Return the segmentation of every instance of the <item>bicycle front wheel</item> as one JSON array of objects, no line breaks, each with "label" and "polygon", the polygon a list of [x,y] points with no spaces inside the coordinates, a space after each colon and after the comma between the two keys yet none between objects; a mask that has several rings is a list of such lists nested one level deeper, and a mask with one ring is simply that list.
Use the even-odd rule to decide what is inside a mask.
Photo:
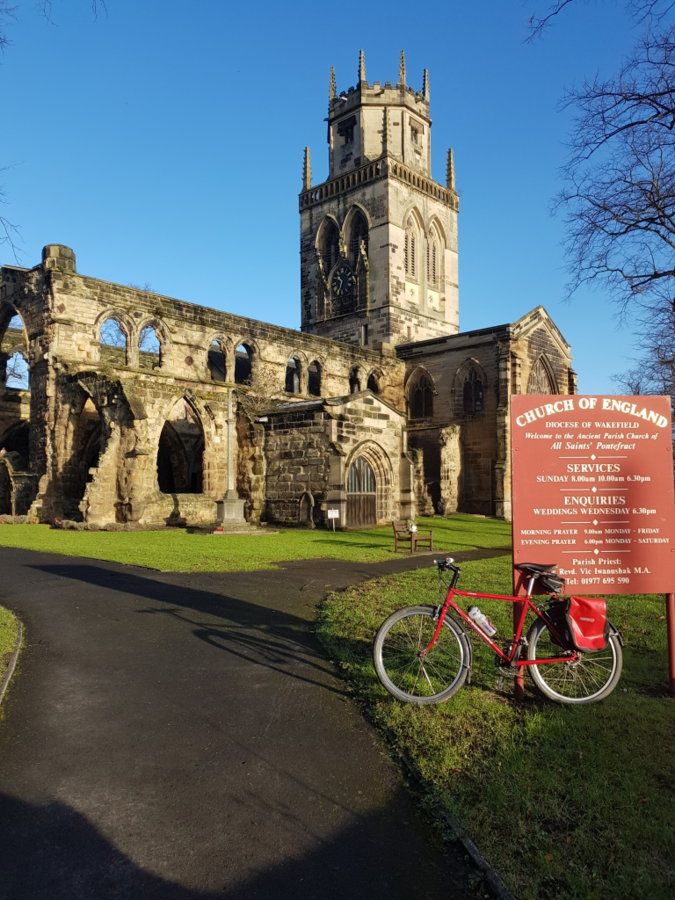
[{"label": "bicycle front wheel", "polygon": [[[605,698],[612,692],[619,680],[622,668],[622,647],[617,632],[612,627],[606,648],[598,651],[579,653],[576,661],[535,665],[527,667],[536,686],[545,696],[554,701],[566,704],[584,704],[598,701]],[[560,647],[554,643],[544,621],[538,618],[532,625],[527,635],[528,659],[543,659],[562,655]]]},{"label": "bicycle front wheel", "polygon": [[422,657],[421,652],[427,647],[433,636],[436,626],[435,607],[417,606],[399,610],[385,620],[376,634],[373,651],[375,670],[383,686],[395,697],[401,700],[417,704],[427,704],[438,703],[448,699],[462,686],[467,677],[470,660],[470,649],[465,632],[453,619],[446,617],[437,641],[433,648]]}]

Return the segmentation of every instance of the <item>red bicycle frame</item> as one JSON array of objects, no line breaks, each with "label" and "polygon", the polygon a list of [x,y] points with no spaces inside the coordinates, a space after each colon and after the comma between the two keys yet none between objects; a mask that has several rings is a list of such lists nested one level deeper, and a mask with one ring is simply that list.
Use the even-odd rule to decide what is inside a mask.
[{"label": "red bicycle frame", "polygon": [[[529,595],[516,597],[511,595],[493,594],[459,590],[451,586],[443,603],[433,635],[429,643],[421,652],[421,656],[426,655],[436,644],[449,609],[452,608],[458,615],[493,651],[505,664],[518,667],[575,661],[579,656],[573,651],[560,656],[532,659],[516,658],[520,648],[520,643],[528,610],[544,621],[555,638],[560,638],[547,618],[531,600]],[[505,653],[467,614],[454,600],[454,597],[477,600],[481,599],[498,600],[522,605],[515,629],[509,653]]]}]

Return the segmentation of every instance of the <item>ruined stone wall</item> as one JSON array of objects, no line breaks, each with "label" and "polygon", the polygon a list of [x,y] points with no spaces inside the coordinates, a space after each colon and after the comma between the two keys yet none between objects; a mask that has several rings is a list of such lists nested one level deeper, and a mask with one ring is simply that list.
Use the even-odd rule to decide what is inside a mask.
[{"label": "ruined stone wall", "polygon": [[328,424],[323,408],[295,412],[289,411],[270,416],[270,421],[265,427],[265,455],[267,460],[265,517],[268,521],[289,524],[301,524],[300,516],[302,496],[310,492],[315,501],[315,520],[320,524],[323,518],[321,511],[325,506],[327,493],[329,469],[329,456],[331,452]]},{"label": "ruined stone wall", "polygon": [[[33,512],[44,520],[82,517],[97,524],[134,522],[145,525],[187,520],[214,521],[216,501],[240,485],[251,518],[257,520],[263,505],[264,462],[256,445],[254,420],[236,430],[237,397],[257,395],[299,401],[308,397],[310,364],[319,368],[321,396],[347,393],[355,370],[364,384],[374,374],[383,396],[402,407],[404,366],[396,358],[160,296],[149,292],[78,275],[72,250],[52,244],[43,251],[43,264],[32,270],[2,270],[3,297],[10,296],[20,310],[30,337],[31,395],[31,470],[39,479]],[[176,403],[188,402],[203,430],[203,485],[197,494],[160,492],[157,472],[159,439]],[[251,359],[251,384],[239,383],[235,348],[245,344]],[[123,347],[101,344],[101,326],[112,318],[118,323]],[[241,437],[243,458],[232,453],[233,475],[228,475],[227,428]],[[290,356],[297,360],[300,377],[296,392],[286,392],[286,369]],[[157,355],[141,350],[139,342],[146,326],[151,327],[160,345]],[[81,415],[87,401],[100,433],[83,433]],[[215,340],[222,351],[224,371],[215,373],[208,354]],[[13,412],[0,397],[0,425],[7,425]]]}]

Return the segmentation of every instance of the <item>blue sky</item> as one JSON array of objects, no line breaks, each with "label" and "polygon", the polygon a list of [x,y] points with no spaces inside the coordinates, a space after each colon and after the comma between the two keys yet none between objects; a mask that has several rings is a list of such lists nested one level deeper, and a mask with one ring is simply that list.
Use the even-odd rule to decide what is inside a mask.
[{"label": "blue sky", "polygon": [[[41,17],[34,0],[18,0],[17,19],[6,28],[11,42],[0,61],[3,126],[0,179],[6,198],[2,213],[20,227],[21,265],[36,265],[44,243],[63,243],[75,248],[79,272],[125,284],[148,285],[157,292],[292,327],[299,327],[299,220],[297,205],[304,145],[311,146],[315,184],[328,173],[325,128],[329,66],[335,65],[339,90],[355,84],[359,48],[365,49],[368,81],[397,80],[399,49],[407,50],[408,83],[421,85],[423,67],[431,70],[433,174],[443,182],[447,147],[455,148],[460,210],[460,325],[467,330],[514,320],[537,304],[544,304],[573,348],[582,393],[617,392],[609,377],[627,366],[634,350],[629,329],[619,329],[608,293],[580,291],[570,303],[564,302],[563,224],[550,214],[570,123],[557,104],[565,88],[594,73],[612,74],[636,38],[621,2],[578,2],[535,45],[524,44],[527,17],[536,1],[428,2],[416,8],[414,4],[238,4],[232,9],[215,0],[107,0],[107,14],[92,17],[88,0],[53,0],[51,22]],[[14,262],[6,246],[0,248],[2,262]]]}]

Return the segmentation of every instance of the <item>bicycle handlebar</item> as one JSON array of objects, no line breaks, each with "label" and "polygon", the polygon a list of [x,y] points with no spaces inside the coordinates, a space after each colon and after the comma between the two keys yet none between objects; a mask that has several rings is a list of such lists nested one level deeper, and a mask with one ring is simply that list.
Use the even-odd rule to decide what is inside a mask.
[{"label": "bicycle handlebar", "polygon": [[458,567],[454,565],[454,559],[451,557],[445,557],[447,558],[434,560],[434,564],[438,567],[439,570],[451,570],[457,572],[459,571]]}]

